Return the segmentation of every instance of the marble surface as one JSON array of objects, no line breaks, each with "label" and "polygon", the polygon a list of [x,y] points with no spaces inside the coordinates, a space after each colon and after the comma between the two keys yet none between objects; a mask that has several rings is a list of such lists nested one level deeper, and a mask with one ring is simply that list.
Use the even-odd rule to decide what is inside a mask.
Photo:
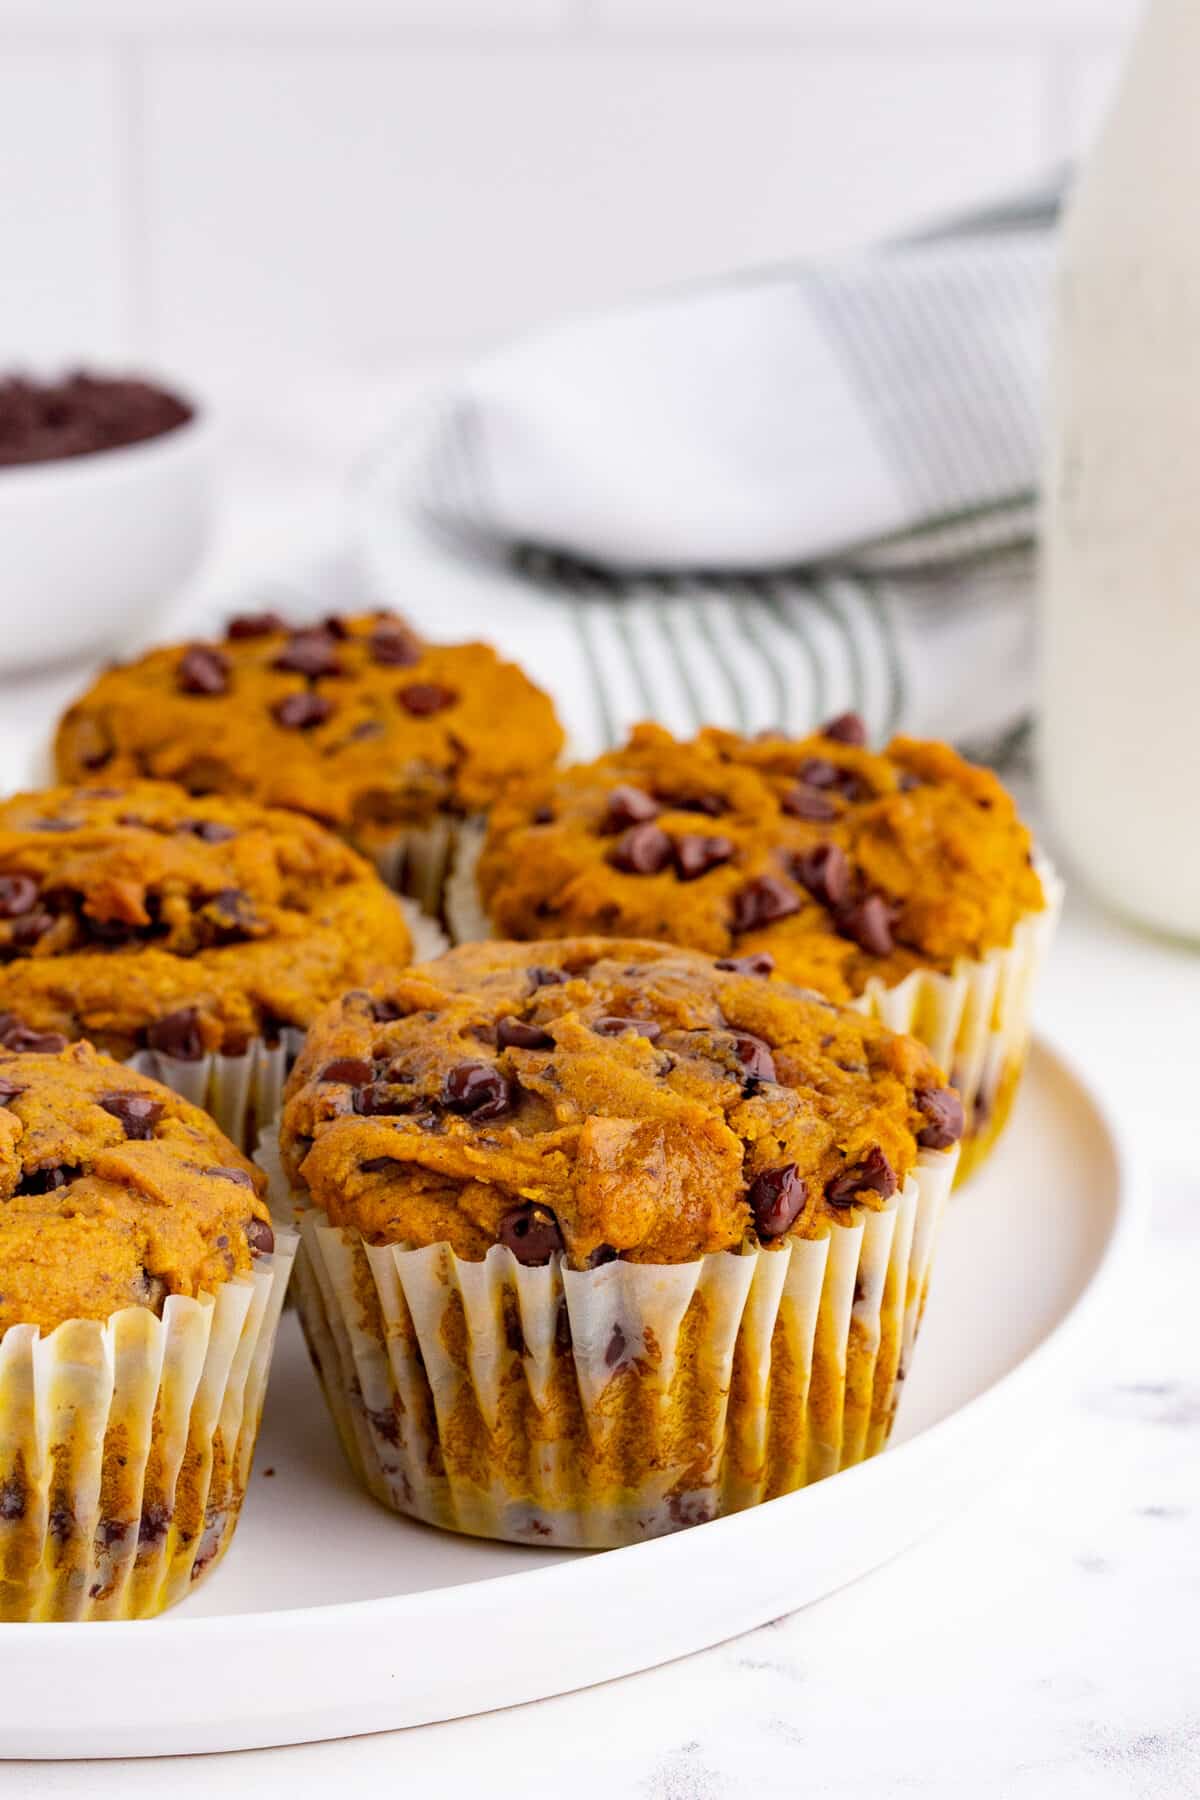
[{"label": "marble surface", "polygon": [[[5,1800],[154,1795],[305,1796],[396,1787],[417,1795],[572,1796],[572,1800],[712,1800],[805,1793],[868,1800],[919,1793],[929,1800],[1169,1800],[1200,1794],[1200,1336],[1193,1290],[1200,1273],[1200,1144],[1198,1140],[1200,953],[1143,936],[1073,893],[1040,1003],[1041,1025],[1108,1097],[1153,1189],[1152,1221],[1141,1267],[1070,1406],[992,1493],[895,1562],[825,1601],[735,1641],[656,1671],[552,1702],[415,1731],[244,1755],[117,1763],[4,1763],[0,1775]],[[278,445],[262,443],[232,464],[236,495],[204,592],[229,595],[338,535],[338,469],[328,453],[282,457]],[[0,756],[6,765],[34,722],[78,684],[74,674],[0,686]]]}]

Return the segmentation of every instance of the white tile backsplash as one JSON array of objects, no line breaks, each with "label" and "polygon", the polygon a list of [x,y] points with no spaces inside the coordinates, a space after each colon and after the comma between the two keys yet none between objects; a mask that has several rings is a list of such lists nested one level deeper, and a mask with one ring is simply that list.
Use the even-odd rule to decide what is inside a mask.
[{"label": "white tile backsplash", "polygon": [[1022,179],[1041,163],[1043,85],[1039,59],[1018,54],[907,56],[707,51],[646,55],[630,47],[329,52],[166,49],[147,55],[145,100],[146,240],[151,247],[150,308],[156,347],[166,359],[194,358],[205,376],[225,383],[251,367],[383,363],[419,347],[471,347],[570,310],[603,305],[657,284],[853,243]]},{"label": "white tile backsplash", "polygon": [[247,371],[291,394],[306,372],[314,382],[461,353],[562,312],[606,304],[658,284],[858,242],[1000,191],[1088,141],[1138,0],[0,0],[0,200],[8,250],[0,290],[0,363],[141,353],[234,390]]},{"label": "white tile backsplash", "polygon": [[120,357],[127,347],[126,262],[122,192],[120,90],[115,59],[104,51],[63,53],[28,50],[0,50],[0,212],[5,238],[0,283],[0,369],[58,365],[82,356]]},{"label": "white tile backsplash", "polygon": [[579,0],[585,17],[592,26],[653,31],[665,28],[686,34],[718,28],[729,35],[765,29],[796,35],[815,34],[850,37],[885,34],[889,42],[940,39],[946,42],[991,40],[1034,42],[1051,40],[1064,33],[1081,40],[1124,35],[1139,11],[1142,0]]}]

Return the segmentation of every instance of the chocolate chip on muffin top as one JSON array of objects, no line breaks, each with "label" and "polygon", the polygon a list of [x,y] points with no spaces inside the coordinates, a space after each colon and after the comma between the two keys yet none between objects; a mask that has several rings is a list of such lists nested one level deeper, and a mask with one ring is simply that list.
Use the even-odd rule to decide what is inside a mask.
[{"label": "chocolate chip on muffin top", "polygon": [[874,977],[891,987],[916,967],[944,971],[1008,943],[1019,920],[1045,905],[1028,834],[1000,781],[944,745],[898,737],[881,753],[867,749],[861,720],[847,714],[800,741],[770,734],[752,740],[712,728],[683,743],[655,724],[638,726],[625,746],[594,761],[532,778],[496,802],[478,868],[479,896],[497,935],[525,939],[586,932],[665,939],[730,959],[769,952],[784,976],[841,1000],[859,995]]},{"label": "chocolate chip on muffin top", "polygon": [[289,1084],[281,1141],[287,1169],[334,1224],[356,1226],[369,1241],[420,1246],[446,1241],[464,1258],[479,1259],[494,1243],[506,1244],[523,1263],[540,1263],[560,1249],[577,1270],[618,1257],[668,1263],[824,1231],[863,1208],[878,1209],[902,1187],[920,1151],[953,1143],[955,1097],[926,1051],[872,1021],[758,973],[659,944],[589,938],[537,944],[476,943],[408,971],[374,993],[359,989],[333,1005],[313,1027]]},{"label": "chocolate chip on muffin top", "polygon": [[254,1258],[274,1249],[263,1175],[236,1150],[207,1115],[164,1087],[78,1043],[57,1053],[0,1051],[0,1334],[14,1324],[31,1324],[48,1331],[71,1317],[103,1319],[124,1306],[144,1306],[160,1314],[167,1296],[209,1292],[252,1269]]},{"label": "chocolate chip on muffin top", "polygon": [[399,828],[426,825],[440,813],[468,814],[487,807],[513,779],[552,764],[563,740],[550,699],[485,644],[427,644],[394,614],[376,613],[330,618],[318,625],[290,626],[276,612],[234,618],[224,641],[166,647],[103,673],[61,721],[56,746],[58,773],[66,780],[108,780],[147,776],[175,780],[193,794],[237,794],[312,815],[369,849],[388,840]]},{"label": "chocolate chip on muffin top", "polygon": [[126,1057],[142,1044],[177,1057],[196,1058],[210,1050],[236,1054],[255,1036],[276,1036],[281,1025],[303,1026],[337,993],[407,961],[412,947],[399,901],[347,844],[305,818],[230,798],[197,800],[168,783],[132,782],[22,794],[0,804],[0,1046],[31,1049],[60,1047],[66,1039],[87,1036],[114,1054]]}]

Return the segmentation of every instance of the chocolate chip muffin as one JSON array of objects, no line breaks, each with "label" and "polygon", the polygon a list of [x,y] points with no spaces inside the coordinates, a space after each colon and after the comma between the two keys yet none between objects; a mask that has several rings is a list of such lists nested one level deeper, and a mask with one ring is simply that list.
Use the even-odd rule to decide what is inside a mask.
[{"label": "chocolate chip muffin", "polygon": [[196,796],[234,794],[304,813],[339,832],[375,860],[388,878],[436,911],[450,843],[460,819],[485,811],[514,778],[535,772],[556,760],[563,738],[550,699],[485,644],[437,645],[423,641],[400,619],[386,612],[328,619],[320,625],[292,628],[276,613],[232,619],[224,642],[164,647],[102,674],[61,721],[55,746],[60,779],[104,782],[142,776],[171,779]]},{"label": "chocolate chip muffin", "polygon": [[460,940],[487,934],[530,940],[578,932],[655,937],[725,957],[758,958],[785,978],[866,1010],[925,1041],[963,1094],[967,1124],[964,1165],[997,1136],[1012,1102],[1027,1047],[1029,992],[1056,913],[1057,883],[1035,860],[1031,839],[1002,783],[946,745],[898,737],[882,752],[868,748],[861,720],[846,714],[807,739],[745,738],[713,728],[684,743],[654,724],[638,726],[622,750],[524,782],[494,807],[486,837],[467,846],[451,890],[450,922]]},{"label": "chocolate chip muffin", "polygon": [[298,1305],[348,1456],[372,1492],[391,1506],[453,1529],[518,1540],[598,1545],[629,1542],[784,1493],[883,1448],[923,1302],[936,1223],[956,1160],[962,1106],[925,1049],[867,1017],[728,960],[657,944],[596,938],[470,945],[336,1002],[312,1029],[290,1080],[279,1141],[305,1244]]},{"label": "chocolate chip muffin", "polygon": [[325,1003],[341,991],[409,960],[412,940],[400,901],[348,845],[306,818],[227,797],[198,801],[172,784],[145,781],[90,787],[63,787],[19,795],[0,804],[0,1046],[48,1050],[85,1036],[116,1057],[135,1060],[211,1110],[240,1143],[275,1115],[286,1050]]},{"label": "chocolate chip muffin", "polygon": [[276,1242],[265,1201],[265,1178],[221,1133],[211,1118],[167,1088],[79,1043],[62,1050],[0,1050],[0,1620],[147,1617],[180,1598],[220,1558],[233,1533],[248,1477],[274,1335],[295,1243],[291,1232]]}]

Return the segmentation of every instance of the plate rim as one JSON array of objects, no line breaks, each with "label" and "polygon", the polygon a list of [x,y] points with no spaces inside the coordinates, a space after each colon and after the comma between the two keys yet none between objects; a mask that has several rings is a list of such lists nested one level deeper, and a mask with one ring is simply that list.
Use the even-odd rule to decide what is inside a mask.
[{"label": "plate rim", "polygon": [[[998,1379],[912,1437],[836,1475],[837,1491],[845,1495],[847,1483],[888,1482],[900,1458],[906,1467],[973,1422],[981,1409],[998,1404],[1054,1363],[1064,1361],[1071,1346],[1085,1336],[1110,1297],[1118,1275],[1142,1241],[1149,1213],[1148,1183],[1140,1160],[1109,1098],[1104,1081],[1081,1070],[1075,1057],[1061,1048],[1054,1035],[1037,1032],[1030,1049],[1047,1057],[1081,1094],[1103,1126],[1115,1176],[1115,1201],[1111,1226],[1086,1285],[1039,1343]],[[523,1591],[537,1577],[545,1585],[579,1580],[594,1561],[618,1555],[626,1569],[632,1557],[686,1557],[697,1530],[732,1540],[736,1534],[756,1531],[764,1508],[793,1508],[814,1490],[805,1488],[688,1530],[610,1551],[570,1556],[561,1562],[391,1595],[193,1618],[169,1613],[153,1620],[113,1620],[96,1624],[110,1645],[152,1626],[155,1640],[168,1652],[182,1642],[197,1643],[211,1653],[225,1637],[235,1637],[243,1649],[250,1638],[267,1645],[280,1630],[301,1630],[320,1620],[332,1629],[367,1620],[375,1624],[417,1613],[422,1606],[455,1610],[468,1594],[484,1591],[493,1598],[520,1583]],[[75,1659],[94,1654],[90,1633],[81,1632],[75,1620],[40,1623],[16,1622],[0,1624],[0,1651],[18,1655],[34,1633],[40,1653],[52,1648]]]}]

